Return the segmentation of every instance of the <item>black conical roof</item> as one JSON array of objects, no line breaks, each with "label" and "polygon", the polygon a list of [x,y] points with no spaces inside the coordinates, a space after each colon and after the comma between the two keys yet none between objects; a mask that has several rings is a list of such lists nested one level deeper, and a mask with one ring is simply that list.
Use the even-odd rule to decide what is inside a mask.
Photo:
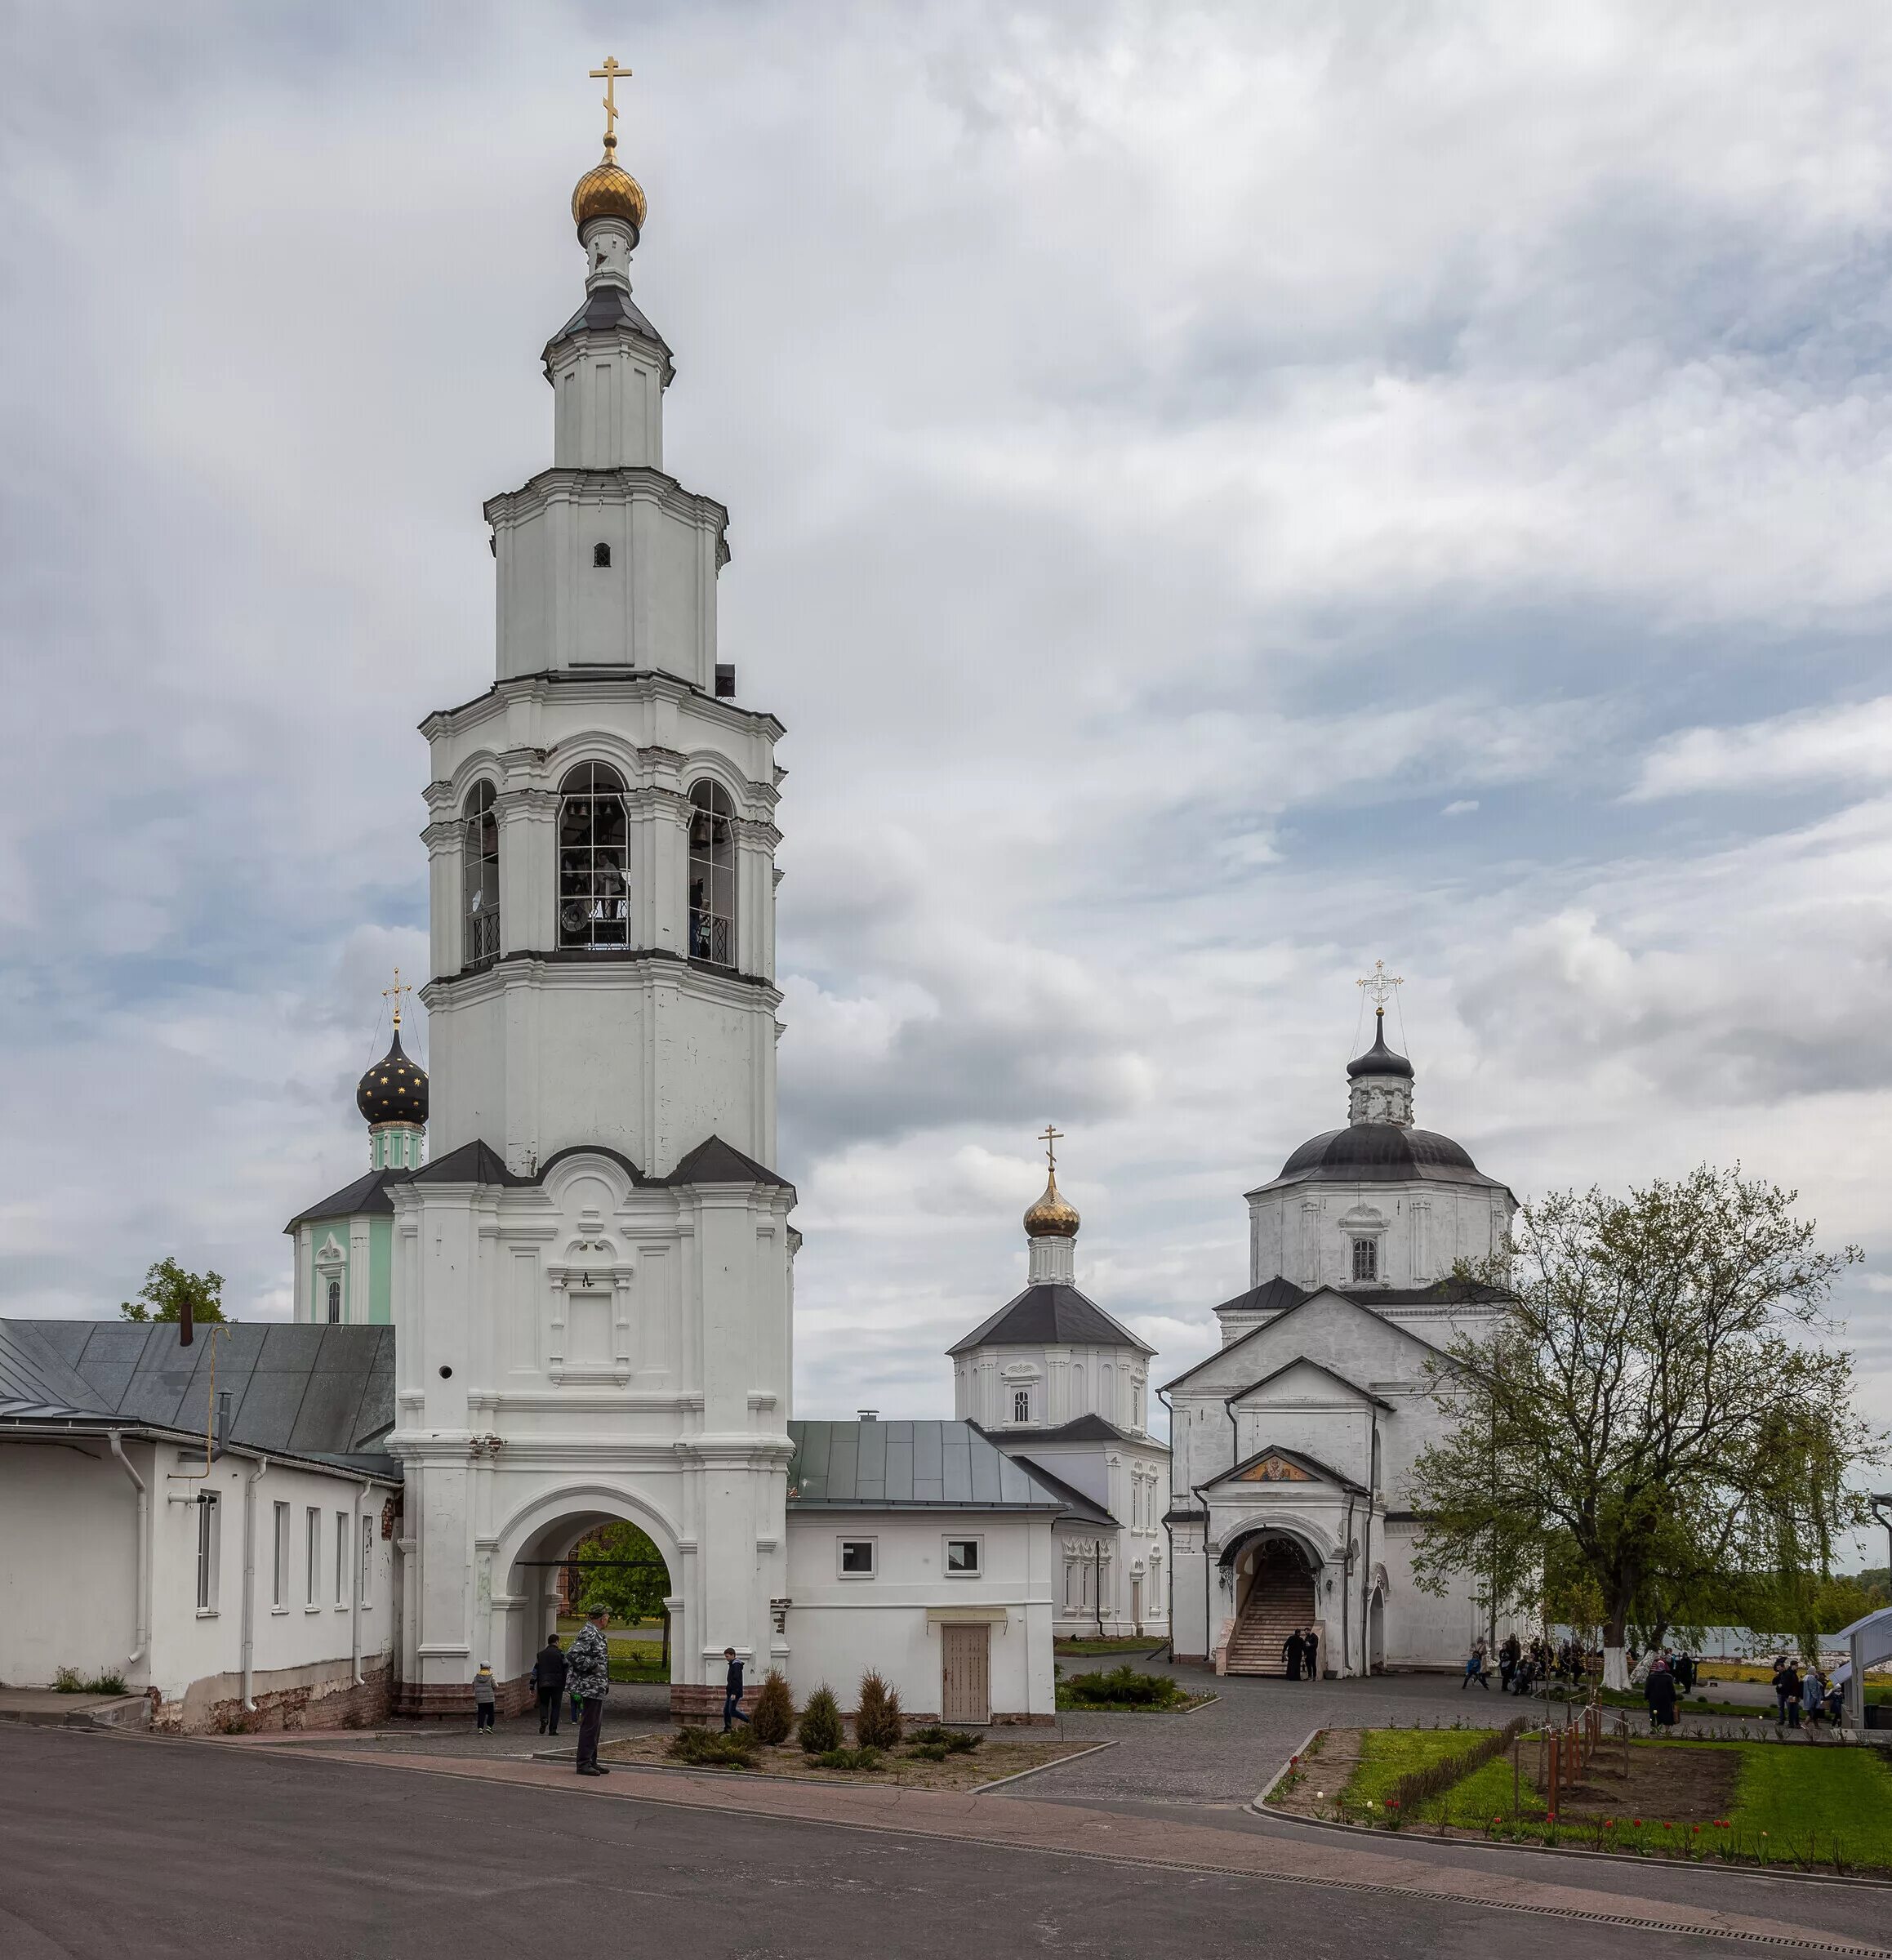
[{"label": "black conical roof", "polygon": [[392,1122],[425,1125],[429,1105],[429,1085],[426,1073],[404,1054],[397,1026],[388,1054],[366,1071],[358,1085],[357,1103],[361,1114],[371,1125]]},{"label": "black conical roof", "polygon": [[1347,1064],[1347,1073],[1350,1079],[1369,1076],[1391,1076],[1412,1079],[1414,1072],[1410,1061],[1387,1047],[1384,1034],[1383,1009],[1376,1009],[1376,1034],[1373,1046]]}]

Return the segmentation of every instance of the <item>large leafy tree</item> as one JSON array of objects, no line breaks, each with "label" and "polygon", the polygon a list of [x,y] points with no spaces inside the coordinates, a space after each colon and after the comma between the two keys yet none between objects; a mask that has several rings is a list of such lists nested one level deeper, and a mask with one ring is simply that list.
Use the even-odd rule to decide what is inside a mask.
[{"label": "large leafy tree", "polygon": [[577,1609],[583,1612],[603,1606],[619,1620],[629,1623],[665,1618],[665,1600],[672,1592],[667,1566],[655,1543],[636,1525],[621,1520],[601,1526],[582,1539],[570,1556],[578,1580]]},{"label": "large leafy tree", "polygon": [[1519,1212],[1504,1268],[1476,1276],[1503,1281],[1513,1302],[1494,1330],[1458,1339],[1434,1369],[1433,1395],[1450,1426],[1416,1461],[1410,1491],[1422,1521],[1415,1561],[1420,1584],[1436,1592],[1468,1570],[1498,1606],[1587,1600],[1603,1633],[1606,1685],[1626,1686],[1625,1634],[1694,1619],[1707,1601],[1734,1618],[1792,1610],[1810,1623],[1837,1538],[1862,1519],[1864,1500],[1848,1487],[1850,1473],[1882,1458],[1884,1442],[1853,1410],[1851,1356],[1819,1343],[1829,1326],[1822,1311],[1838,1272],[1858,1254],[1825,1254],[1793,1209],[1797,1194],[1706,1166],[1676,1183],[1656,1182],[1619,1200],[1597,1191],[1555,1194]]},{"label": "large leafy tree", "polygon": [[174,1256],[168,1256],[150,1266],[136,1299],[121,1303],[121,1316],[127,1321],[171,1323],[180,1321],[184,1305],[188,1302],[195,1323],[226,1324],[220,1295],[224,1278],[212,1269],[198,1275],[182,1267]]}]

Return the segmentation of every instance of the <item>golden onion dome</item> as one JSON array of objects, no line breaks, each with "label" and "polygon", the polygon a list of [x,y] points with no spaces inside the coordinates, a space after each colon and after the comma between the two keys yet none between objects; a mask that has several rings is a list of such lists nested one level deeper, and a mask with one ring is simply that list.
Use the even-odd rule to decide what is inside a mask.
[{"label": "golden onion dome", "polygon": [[1057,1190],[1054,1169],[1049,1173],[1044,1194],[1024,1214],[1023,1224],[1028,1237],[1053,1236],[1074,1238],[1080,1229],[1080,1214]]},{"label": "golden onion dome", "polygon": [[579,179],[572,194],[572,211],[574,222],[581,233],[585,223],[598,218],[617,217],[628,221],[634,235],[640,234],[648,207],[643,189],[615,160],[615,137],[606,136],[603,160]]}]

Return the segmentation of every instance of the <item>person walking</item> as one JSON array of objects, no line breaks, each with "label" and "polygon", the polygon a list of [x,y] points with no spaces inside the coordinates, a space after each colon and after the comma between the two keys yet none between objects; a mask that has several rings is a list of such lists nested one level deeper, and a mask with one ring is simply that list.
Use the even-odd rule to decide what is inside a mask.
[{"label": "person walking", "polygon": [[1665,1731],[1674,1725],[1676,1718],[1676,1682],[1667,1655],[1658,1650],[1652,1659],[1645,1680],[1644,1690],[1649,1711],[1652,1732]]},{"label": "person walking", "polygon": [[581,1706],[577,1751],[577,1774],[602,1776],[609,1771],[597,1761],[605,1700],[609,1690],[609,1652],[604,1630],[608,1620],[608,1609],[596,1606],[589,1614],[586,1624],[576,1637],[566,1657],[568,1686]]},{"label": "person walking", "polygon": [[1790,1729],[1797,1730],[1801,1726],[1802,1685],[1798,1670],[1788,1656],[1780,1656],[1771,1683],[1777,1699],[1777,1721]]},{"label": "person walking", "polygon": [[1521,1646],[1514,1631],[1508,1634],[1498,1650],[1500,1692],[1510,1692],[1521,1657]]},{"label": "person walking", "polygon": [[1303,1661],[1306,1678],[1311,1682],[1319,1680],[1319,1660],[1320,1636],[1317,1628],[1311,1627],[1305,1633],[1303,1651]]},{"label": "person walking", "polygon": [[1305,1641],[1302,1630],[1297,1628],[1284,1643],[1283,1650],[1286,1679],[1297,1682],[1300,1677],[1305,1649]]},{"label": "person walking", "polygon": [[1461,1692],[1475,1681],[1485,1691],[1489,1691],[1489,1680],[1485,1672],[1486,1642],[1480,1636],[1473,1643],[1467,1660],[1461,1683]]},{"label": "person walking", "polygon": [[568,1670],[566,1657],[555,1633],[549,1636],[546,1646],[536,1656],[532,1676],[536,1699],[540,1733],[557,1736]]},{"label": "person walking", "polygon": [[489,1664],[482,1663],[474,1678],[473,1686],[476,1712],[476,1731],[482,1732],[493,1731],[496,1714],[496,1693],[495,1679]]},{"label": "person walking", "polygon": [[732,1646],[725,1646],[726,1674],[723,1726],[724,1734],[731,1731],[732,1722],[738,1721],[749,1725],[751,1717],[741,1710],[740,1704],[744,1689],[744,1662],[737,1657]]}]

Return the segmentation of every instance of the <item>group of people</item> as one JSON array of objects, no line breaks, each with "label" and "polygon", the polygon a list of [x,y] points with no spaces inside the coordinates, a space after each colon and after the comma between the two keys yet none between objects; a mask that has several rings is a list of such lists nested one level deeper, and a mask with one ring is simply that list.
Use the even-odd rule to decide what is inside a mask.
[{"label": "group of people", "polygon": [[1843,1714],[1844,1688],[1830,1677],[1816,1659],[1801,1669],[1789,1655],[1776,1656],[1771,1682],[1777,1704],[1777,1723],[1790,1729],[1823,1722],[1838,1727]]},{"label": "group of people", "polygon": [[[1538,1691],[1556,1682],[1575,1687],[1583,1683],[1596,1657],[1587,1652],[1580,1642],[1569,1638],[1554,1643],[1542,1636],[1526,1644],[1513,1632],[1497,1648],[1499,1691],[1522,1695]],[[1475,1684],[1488,1692],[1490,1686],[1490,1647],[1483,1636],[1475,1637],[1467,1659],[1461,1682],[1462,1690]]]},{"label": "group of people", "polygon": [[1290,1680],[1319,1680],[1320,1635],[1314,1628],[1295,1628],[1284,1644],[1284,1655],[1286,1677]]}]

